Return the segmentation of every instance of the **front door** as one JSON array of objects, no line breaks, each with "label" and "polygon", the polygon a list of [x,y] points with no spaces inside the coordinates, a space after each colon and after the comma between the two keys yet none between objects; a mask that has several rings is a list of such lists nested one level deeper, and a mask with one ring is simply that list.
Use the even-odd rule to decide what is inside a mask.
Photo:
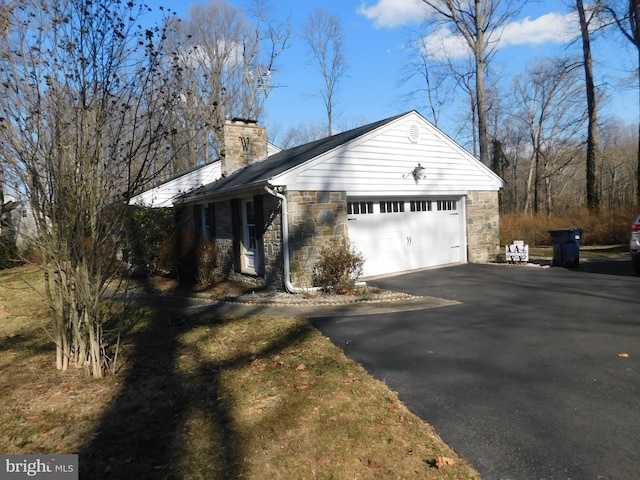
[{"label": "front door", "polygon": [[256,274],[258,258],[258,244],[256,226],[255,203],[253,199],[245,199],[242,203],[242,223],[243,227],[242,238],[242,269],[245,273]]}]

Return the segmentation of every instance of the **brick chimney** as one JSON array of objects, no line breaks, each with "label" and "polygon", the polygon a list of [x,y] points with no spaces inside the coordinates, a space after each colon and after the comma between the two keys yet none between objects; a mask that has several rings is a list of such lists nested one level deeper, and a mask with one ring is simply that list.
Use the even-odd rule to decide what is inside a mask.
[{"label": "brick chimney", "polygon": [[266,128],[258,126],[256,121],[245,119],[235,118],[231,120],[226,120],[223,126],[223,144],[220,150],[221,170],[222,175],[225,176],[237,170],[246,166],[253,161],[264,159],[267,155],[267,147]]}]

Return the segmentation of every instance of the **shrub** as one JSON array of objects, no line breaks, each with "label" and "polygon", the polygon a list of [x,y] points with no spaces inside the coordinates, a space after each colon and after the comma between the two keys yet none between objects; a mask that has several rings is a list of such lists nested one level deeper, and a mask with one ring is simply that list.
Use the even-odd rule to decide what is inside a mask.
[{"label": "shrub", "polygon": [[175,231],[173,213],[173,209],[163,208],[154,208],[139,206],[133,206],[127,227],[127,259],[131,264],[133,272],[137,275],[155,275],[162,272],[165,268],[163,254],[167,243],[171,243]]},{"label": "shrub", "polygon": [[534,215],[522,214],[501,214],[500,225],[500,245],[510,244],[515,240],[523,240],[528,244],[534,246],[550,246],[550,239],[549,230],[559,228],[571,228],[576,227],[584,229],[582,243],[586,245],[602,245],[623,244],[628,242],[631,222],[638,213],[631,209],[618,211],[603,210],[599,212],[590,212],[585,209],[578,209],[561,215],[551,216],[543,214]]},{"label": "shrub", "polygon": [[316,284],[327,287],[337,294],[344,294],[352,292],[356,281],[361,276],[365,258],[351,246],[347,238],[341,237],[339,238],[333,238],[329,244],[320,250],[320,259],[315,268],[314,276]]},{"label": "shrub", "polygon": [[218,250],[217,245],[214,241],[208,240],[203,240],[198,243],[198,246],[196,251],[197,273],[197,283],[203,285],[209,285],[214,284],[217,278],[216,273]]},{"label": "shrub", "polygon": [[161,245],[159,256],[159,263],[166,271],[176,275],[182,285],[212,285],[218,278],[217,268],[218,264],[218,249],[216,241],[203,239],[189,231],[185,231],[174,236]]},{"label": "shrub", "polygon": [[6,236],[0,236],[0,269],[10,268],[20,263],[19,260],[18,249],[14,241],[10,239]]}]

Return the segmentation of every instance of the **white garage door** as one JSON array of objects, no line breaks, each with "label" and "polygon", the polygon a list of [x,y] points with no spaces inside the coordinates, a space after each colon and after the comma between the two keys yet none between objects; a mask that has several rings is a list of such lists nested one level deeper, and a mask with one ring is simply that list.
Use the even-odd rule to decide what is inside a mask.
[{"label": "white garage door", "polygon": [[415,199],[397,199],[391,200],[350,198],[348,202],[348,234],[352,244],[366,259],[362,276],[372,276],[459,262],[463,260],[464,234],[461,198]]}]

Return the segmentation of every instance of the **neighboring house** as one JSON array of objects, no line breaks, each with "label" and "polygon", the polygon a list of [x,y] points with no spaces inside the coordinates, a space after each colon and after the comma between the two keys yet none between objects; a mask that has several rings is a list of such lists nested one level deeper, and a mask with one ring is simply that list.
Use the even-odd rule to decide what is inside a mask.
[{"label": "neighboring house", "polygon": [[217,246],[216,267],[220,275],[250,279],[259,284],[284,285],[289,291],[300,291],[313,286],[313,272],[321,250],[332,237],[347,237],[366,259],[363,275],[367,277],[462,262],[482,262],[494,260],[499,252],[499,224],[498,191],[506,185],[503,180],[415,111],[406,113],[268,156],[264,128],[237,120],[225,125],[225,147],[220,160],[221,178],[176,199],[182,229],[194,230],[215,241]]},{"label": "neighboring house", "polygon": [[0,230],[0,235],[6,235],[19,248],[24,248],[37,233],[37,223],[32,209],[28,202],[22,201],[6,194],[5,198],[6,202],[3,208],[5,227],[8,231],[4,231]]}]

